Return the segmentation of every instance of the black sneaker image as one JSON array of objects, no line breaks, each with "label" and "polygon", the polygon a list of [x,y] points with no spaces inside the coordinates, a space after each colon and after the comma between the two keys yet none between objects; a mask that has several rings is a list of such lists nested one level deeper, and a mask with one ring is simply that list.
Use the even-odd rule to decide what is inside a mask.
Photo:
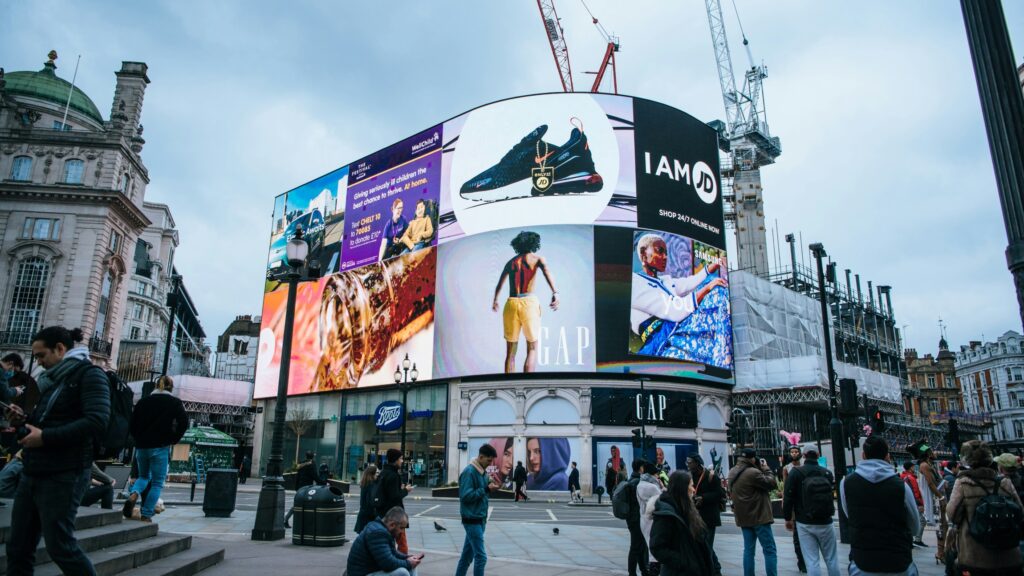
[{"label": "black sneaker image", "polygon": [[[600,191],[603,186],[603,179],[596,171],[586,136],[579,128],[574,127],[567,142],[560,147],[551,147],[557,151],[545,160],[545,166],[553,172],[550,181],[535,178],[531,194],[535,196],[580,193],[592,193]],[[543,188],[538,184],[545,184]]]},{"label": "black sneaker image", "polygon": [[[548,129],[548,125],[541,125],[527,135],[501,158],[499,162],[470,179],[461,186],[460,195],[464,198],[478,201],[499,199],[486,193],[532,177],[534,167],[560,150],[556,147],[543,142],[542,138]],[[538,148],[544,153],[546,158],[537,159]]]}]

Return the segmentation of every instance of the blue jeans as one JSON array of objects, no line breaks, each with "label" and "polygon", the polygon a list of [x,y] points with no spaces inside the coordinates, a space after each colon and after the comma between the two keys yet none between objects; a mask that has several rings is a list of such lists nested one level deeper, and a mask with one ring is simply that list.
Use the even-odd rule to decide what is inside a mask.
[{"label": "blue jeans", "polygon": [[819,550],[829,576],[839,576],[839,569],[834,528],[831,522],[826,525],[819,525],[805,524],[797,522],[796,529],[806,565],[808,576],[820,576]]},{"label": "blue jeans", "polygon": [[487,560],[487,556],[484,541],[485,524],[464,524],[465,536],[463,550],[456,569],[455,576],[466,576],[470,563],[474,564],[473,576],[484,576],[484,572]]},{"label": "blue jeans", "polygon": [[138,479],[131,486],[130,493],[142,494],[149,486],[149,491],[141,506],[141,516],[148,518],[153,518],[155,511],[155,507],[160,496],[167,475],[170,451],[170,446],[154,448],[138,448],[135,454],[139,475]]},{"label": "blue jeans", "polygon": [[84,469],[37,477],[22,475],[14,500],[9,540],[6,545],[7,563],[7,574],[11,576],[31,575],[40,536],[44,539],[46,548],[52,560],[65,574],[88,575],[95,576],[93,565],[78,545],[74,535],[74,524],[80,502],[90,480],[91,473],[89,469]]},{"label": "blue jeans", "polygon": [[743,563],[745,576],[754,576],[756,542],[760,541],[765,561],[765,572],[767,576],[777,576],[777,553],[771,523],[752,527],[743,527],[742,531],[744,542],[744,548]]},{"label": "blue jeans", "polygon": [[367,574],[367,576],[416,576],[416,569],[409,570],[401,567],[389,572],[377,571]]}]

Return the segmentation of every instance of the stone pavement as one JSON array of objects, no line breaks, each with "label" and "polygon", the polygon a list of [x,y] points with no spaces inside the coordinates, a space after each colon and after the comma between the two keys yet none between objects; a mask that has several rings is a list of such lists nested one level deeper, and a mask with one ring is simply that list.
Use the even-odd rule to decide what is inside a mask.
[{"label": "stone pavement", "polygon": [[[494,522],[487,525],[486,537],[489,559],[486,573],[499,576],[522,576],[525,571],[532,576],[550,576],[576,574],[625,574],[629,532],[624,528],[601,528],[567,525],[559,527],[559,535],[552,534],[553,523]],[[204,576],[251,575],[299,569],[305,574],[342,574],[351,542],[336,548],[315,548],[292,545],[290,537],[277,542],[254,542],[249,538],[256,512],[235,510],[231,518],[206,518],[200,506],[188,506],[169,503],[166,511],[157,517],[161,532],[182,533],[228,543],[224,563],[203,572]],[[423,576],[454,574],[464,535],[461,525],[448,519],[441,521],[448,531],[440,533],[434,529],[434,519],[427,515],[410,518],[409,541],[411,550],[427,554],[418,573]],[[742,535],[735,533],[731,518],[724,518],[726,525],[717,535],[715,547],[727,576],[742,574]],[[798,575],[790,534],[778,523],[775,528],[781,575]],[[915,550],[915,561],[923,576],[940,576],[945,572],[933,559],[935,539],[934,530],[928,530],[924,539],[931,548]],[[348,530],[353,526],[358,500],[349,494]],[[840,544],[841,572],[845,575],[848,546]],[[763,559],[758,550],[757,574],[764,574]],[[258,486],[246,486],[244,491],[258,490]]]}]

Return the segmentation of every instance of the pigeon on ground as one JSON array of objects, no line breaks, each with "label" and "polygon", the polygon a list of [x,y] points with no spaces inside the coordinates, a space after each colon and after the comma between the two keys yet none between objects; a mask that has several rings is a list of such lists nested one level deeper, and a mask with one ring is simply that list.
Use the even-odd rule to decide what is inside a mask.
[{"label": "pigeon on ground", "polygon": [[444,527],[445,526],[439,524],[438,522],[434,521],[434,526],[435,530],[439,532],[446,531],[448,530]]},{"label": "pigeon on ground", "polygon": [[553,527],[553,534],[555,535],[559,535],[559,528],[555,527],[554,529]]}]

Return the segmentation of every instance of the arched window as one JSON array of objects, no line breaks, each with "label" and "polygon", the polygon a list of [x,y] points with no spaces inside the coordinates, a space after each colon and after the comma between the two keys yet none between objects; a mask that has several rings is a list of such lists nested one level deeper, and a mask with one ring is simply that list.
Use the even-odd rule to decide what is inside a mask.
[{"label": "arched window", "polygon": [[16,181],[29,181],[31,178],[32,158],[29,156],[18,156],[14,158],[10,178]]},{"label": "arched window", "polygon": [[526,418],[526,424],[578,424],[580,419],[578,411],[573,404],[564,398],[556,397],[546,397],[539,400],[529,408]]},{"label": "arched window", "polygon": [[64,183],[73,184],[82,184],[84,171],[84,162],[79,159],[67,159],[64,164]]},{"label": "arched window", "polygon": [[32,334],[39,328],[46,287],[49,279],[50,265],[47,261],[40,257],[30,257],[22,260],[18,263],[8,319],[7,328],[10,333],[10,343],[29,344]]},{"label": "arched window", "polygon": [[471,425],[484,425],[513,424],[515,421],[515,412],[511,405],[506,401],[501,399],[494,398],[482,401],[474,410],[469,421]]}]

